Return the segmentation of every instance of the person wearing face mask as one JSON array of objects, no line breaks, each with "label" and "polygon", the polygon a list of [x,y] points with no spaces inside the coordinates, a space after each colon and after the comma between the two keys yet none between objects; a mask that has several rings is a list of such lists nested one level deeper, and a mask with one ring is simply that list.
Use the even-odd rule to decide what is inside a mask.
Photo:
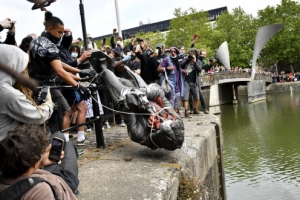
[{"label": "person wearing face mask", "polygon": [[69,48],[69,52],[73,60],[77,60],[80,56],[80,47],[77,45],[71,45]]},{"label": "person wearing face mask", "polygon": [[167,96],[167,98],[176,111],[178,108],[179,98],[184,96],[184,80],[182,75],[180,63],[179,64],[178,58],[179,50],[175,47],[171,47],[170,49],[170,53],[168,57],[164,58],[157,69],[158,72],[161,73],[160,80],[160,86],[165,76],[165,72],[166,72],[170,82],[172,88],[172,92],[171,95]]},{"label": "person wearing face mask", "polygon": [[[93,50],[98,49],[97,45],[93,40],[92,36],[89,34],[87,34],[87,47],[88,49],[86,50]],[[84,48],[82,44],[81,48],[83,51]]]},{"label": "person wearing face mask", "polygon": [[[63,89],[62,92],[68,103],[71,108],[65,115],[69,115],[72,120],[73,124],[81,124],[86,122],[86,117],[87,107],[85,102],[80,96],[77,90],[75,89]],[[73,40],[72,33],[70,29],[65,29],[63,38],[61,42],[55,45],[58,47],[59,51],[60,58],[62,62],[77,68],[79,64],[87,59],[91,56],[91,52],[89,51],[84,51],[81,56],[77,59],[73,60],[73,59],[68,50]],[[78,132],[77,145],[86,145],[90,143],[90,141],[86,139],[84,143],[81,142],[82,139],[81,136],[84,135],[84,126],[82,126],[77,129]],[[65,120],[62,125],[62,129],[66,129],[70,127],[70,122],[67,120]],[[66,135],[70,132],[65,132]]]},{"label": "person wearing face mask", "polygon": [[[53,16],[51,12],[47,11],[45,14],[45,32],[43,32],[41,36],[31,42],[29,48],[31,61],[31,65],[29,67],[30,77],[31,77],[38,81],[41,86],[47,86],[56,85],[55,78],[57,76],[63,81],[69,85],[73,86],[78,92],[81,98],[86,100],[91,97],[90,91],[85,87],[81,85],[76,81],[80,81],[83,79],[71,74],[78,73],[82,76],[86,76],[94,72],[90,70],[80,70],[70,66],[62,62],[60,58],[59,49],[57,48],[57,44],[61,43],[64,32],[64,25],[62,21],[57,17]],[[56,115],[50,119],[49,123],[49,127],[52,132],[61,131],[61,124],[67,121],[71,118],[67,114],[70,108],[66,100],[58,89],[50,89],[53,101],[58,103],[58,107],[57,112],[59,117]],[[65,137],[68,142],[69,139],[69,135],[65,133]],[[84,136],[80,139],[84,140],[86,138]]]}]

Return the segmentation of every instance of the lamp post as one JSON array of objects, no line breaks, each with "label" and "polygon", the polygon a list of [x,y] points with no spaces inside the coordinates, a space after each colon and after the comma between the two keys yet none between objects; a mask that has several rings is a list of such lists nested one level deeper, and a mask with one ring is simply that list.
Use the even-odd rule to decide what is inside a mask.
[{"label": "lamp post", "polygon": [[85,20],[84,11],[84,7],[82,3],[82,0],[80,0],[79,8],[80,10],[81,19],[82,29],[83,37],[84,47],[86,51],[87,49],[87,43],[86,39],[87,39],[86,27]]},{"label": "lamp post", "polygon": [[118,30],[118,35],[123,38],[122,34],[121,25],[121,24],[120,20],[119,15],[118,0],[115,0],[115,7],[117,20]]}]

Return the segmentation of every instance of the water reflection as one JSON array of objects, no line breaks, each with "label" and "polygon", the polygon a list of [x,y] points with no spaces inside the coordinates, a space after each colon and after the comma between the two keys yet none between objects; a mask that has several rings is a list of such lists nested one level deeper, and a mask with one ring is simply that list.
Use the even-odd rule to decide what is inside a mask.
[{"label": "water reflection", "polygon": [[298,116],[300,116],[300,92],[292,92],[280,93],[267,95],[267,100],[248,105],[246,97],[239,97],[239,105],[225,105],[220,108],[222,112],[220,117],[222,126],[224,143],[223,147],[226,177],[227,193],[228,200],[237,199],[281,199],[300,199],[300,162],[299,155],[300,138],[299,134],[300,126],[300,122]]}]

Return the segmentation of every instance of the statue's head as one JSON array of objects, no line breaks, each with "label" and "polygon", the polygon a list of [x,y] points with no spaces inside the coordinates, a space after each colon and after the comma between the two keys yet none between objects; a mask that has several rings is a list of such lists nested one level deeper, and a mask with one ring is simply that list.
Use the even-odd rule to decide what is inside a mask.
[{"label": "statue's head", "polygon": [[175,121],[171,120],[167,120],[160,124],[160,130],[159,130],[154,133],[153,132],[152,139],[153,141],[159,148],[163,148],[167,150],[175,150],[181,148],[182,145],[184,141],[184,127],[183,123],[181,119],[176,119]]}]

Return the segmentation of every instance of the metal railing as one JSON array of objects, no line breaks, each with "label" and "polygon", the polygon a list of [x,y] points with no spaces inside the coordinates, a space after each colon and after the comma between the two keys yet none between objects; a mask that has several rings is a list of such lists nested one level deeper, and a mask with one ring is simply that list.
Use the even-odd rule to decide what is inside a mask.
[{"label": "metal railing", "polygon": [[[245,78],[249,78],[251,77],[251,73],[246,72],[240,73],[235,73],[219,72],[217,73],[200,75],[199,78],[202,87],[211,86],[209,85],[219,84],[219,81],[222,80],[230,79]],[[255,80],[264,80],[267,82],[272,82],[272,77],[268,75],[260,74],[256,74],[255,76]]]}]

